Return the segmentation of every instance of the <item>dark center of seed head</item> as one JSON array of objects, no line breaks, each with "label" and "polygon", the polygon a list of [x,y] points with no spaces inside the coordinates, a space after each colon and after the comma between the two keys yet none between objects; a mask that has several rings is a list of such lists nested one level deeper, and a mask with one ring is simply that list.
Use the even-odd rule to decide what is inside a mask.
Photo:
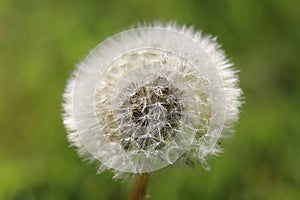
[{"label": "dark center of seed head", "polygon": [[125,130],[121,143],[125,150],[132,149],[138,149],[147,150],[152,149],[156,150],[162,148],[168,140],[174,137],[175,133],[174,129],[178,126],[183,114],[184,107],[181,102],[182,91],[173,85],[165,78],[159,76],[151,82],[140,87],[122,106],[131,108],[131,110],[127,120],[131,126]]}]

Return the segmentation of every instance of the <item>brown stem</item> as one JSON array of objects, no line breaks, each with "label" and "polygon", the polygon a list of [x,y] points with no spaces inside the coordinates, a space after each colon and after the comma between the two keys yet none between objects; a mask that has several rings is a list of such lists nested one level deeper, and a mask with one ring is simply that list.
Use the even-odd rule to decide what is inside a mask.
[{"label": "brown stem", "polygon": [[133,184],[133,185],[129,194],[128,199],[129,200],[142,200],[144,196],[149,180],[150,176],[149,173],[141,173],[143,174],[139,175]]}]

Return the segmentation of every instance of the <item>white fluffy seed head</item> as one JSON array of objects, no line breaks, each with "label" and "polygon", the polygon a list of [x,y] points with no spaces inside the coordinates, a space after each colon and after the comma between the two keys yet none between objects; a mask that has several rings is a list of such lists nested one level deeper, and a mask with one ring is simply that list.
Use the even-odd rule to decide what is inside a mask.
[{"label": "white fluffy seed head", "polygon": [[154,171],[180,161],[188,163],[198,161],[205,165],[208,156],[215,155],[221,151],[217,141],[232,132],[232,126],[238,119],[241,91],[238,87],[238,78],[232,64],[228,60],[215,39],[209,36],[202,36],[201,32],[196,32],[192,28],[180,27],[173,23],[164,25],[158,24],[150,26],[136,28],[122,32],[106,40],[97,46],[76,69],[74,74],[69,80],[63,97],[64,121],[70,143],[78,149],[78,153],[83,157],[93,161],[96,160],[100,162],[99,173],[110,168],[119,177],[127,173],[140,173]]}]

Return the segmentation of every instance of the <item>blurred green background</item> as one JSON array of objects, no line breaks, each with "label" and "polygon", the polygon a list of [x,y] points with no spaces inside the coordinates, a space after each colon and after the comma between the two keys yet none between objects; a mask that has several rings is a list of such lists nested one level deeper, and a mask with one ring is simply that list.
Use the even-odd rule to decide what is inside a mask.
[{"label": "blurred green background", "polygon": [[131,185],[127,182],[115,181],[111,179],[111,173],[107,172],[96,176],[96,164],[89,165],[81,161],[74,149],[69,148],[61,118],[62,95],[66,82],[76,63],[80,62],[100,41],[139,22],[152,22],[158,19],[164,21],[175,20],[182,24],[192,25],[196,28],[217,36],[229,56],[240,71],[241,85],[245,94],[245,104],[242,110],[240,123],[236,126],[237,134],[230,140],[225,142],[225,154],[211,160],[211,171],[207,172],[199,165],[193,168],[182,166],[168,167],[153,174],[148,190],[153,199],[180,200],[190,199],[233,200],[258,200],[262,199],[279,200],[300,200],[300,71],[300,1],[294,0],[181,0],[151,0],[147,1],[135,0],[120,1],[38,0],[0,0],[0,199],[17,200],[33,200],[37,199],[54,200],[83,199],[88,200],[111,199],[125,199]]}]

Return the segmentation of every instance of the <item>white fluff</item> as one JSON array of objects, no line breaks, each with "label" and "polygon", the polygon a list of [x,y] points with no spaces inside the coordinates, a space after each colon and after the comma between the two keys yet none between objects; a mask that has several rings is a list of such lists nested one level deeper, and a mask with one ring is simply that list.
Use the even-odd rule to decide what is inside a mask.
[{"label": "white fluff", "polygon": [[[232,64],[226,57],[215,38],[208,36],[202,36],[201,32],[174,23],[160,24],[146,27],[142,26],[120,33],[104,41],[95,48],[77,68],[67,84],[63,98],[64,124],[68,132],[68,138],[72,146],[77,147],[79,155],[92,161],[96,160],[100,163],[99,172],[109,169],[114,171],[117,178],[129,173],[140,173],[154,171],[180,161],[188,163],[192,161],[199,161],[206,166],[206,161],[209,156],[222,152],[217,143],[222,138],[232,132],[232,127],[237,120],[241,103],[240,99],[242,91],[238,86],[238,78]],[[154,95],[158,101],[153,102]]]}]

